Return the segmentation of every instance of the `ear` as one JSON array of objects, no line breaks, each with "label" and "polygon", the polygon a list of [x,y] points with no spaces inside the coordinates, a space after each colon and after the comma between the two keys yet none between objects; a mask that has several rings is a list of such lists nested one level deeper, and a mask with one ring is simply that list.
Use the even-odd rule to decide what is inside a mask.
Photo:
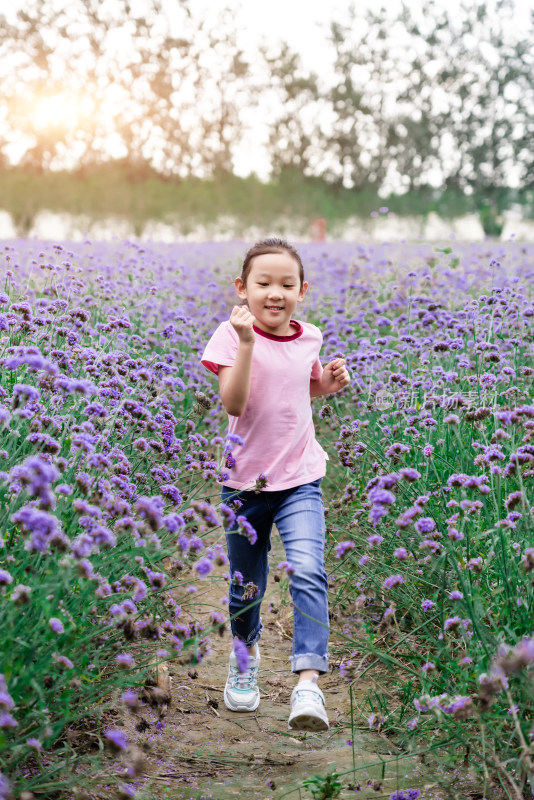
[{"label": "ear", "polygon": [[304,298],[309,287],[308,283],[305,281],[301,286],[298,298],[298,302],[302,302]]},{"label": "ear", "polygon": [[237,293],[240,299],[245,300],[247,299],[247,292],[245,283],[242,281],[241,277],[236,277],[234,283]]}]

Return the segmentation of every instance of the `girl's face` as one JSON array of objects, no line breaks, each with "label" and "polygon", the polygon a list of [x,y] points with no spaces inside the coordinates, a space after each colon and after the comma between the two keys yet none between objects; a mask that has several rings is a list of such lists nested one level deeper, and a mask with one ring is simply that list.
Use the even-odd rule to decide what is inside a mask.
[{"label": "girl's face", "polygon": [[306,282],[300,287],[299,264],[288,252],[261,254],[254,258],[245,285],[240,277],[234,279],[238,296],[243,300],[247,300],[251,312],[255,318],[255,325],[263,331],[280,336],[290,335],[293,331],[289,323],[298,303],[304,299],[308,286]]}]

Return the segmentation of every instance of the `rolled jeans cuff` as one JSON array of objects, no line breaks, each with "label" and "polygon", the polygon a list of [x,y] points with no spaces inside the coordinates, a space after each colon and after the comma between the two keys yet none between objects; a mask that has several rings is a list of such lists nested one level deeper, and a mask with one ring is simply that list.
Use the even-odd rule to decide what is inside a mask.
[{"label": "rolled jeans cuff", "polygon": [[245,639],[234,630],[232,630],[232,635],[237,638],[244,642],[248,649],[249,648],[256,644],[260,638],[263,630],[263,626],[261,621],[258,626],[248,635],[246,639]]},{"label": "rolled jeans cuff", "polygon": [[303,670],[309,669],[316,670],[322,675],[328,673],[328,653],[323,656],[312,653],[302,653],[290,657],[292,672],[297,673]]}]

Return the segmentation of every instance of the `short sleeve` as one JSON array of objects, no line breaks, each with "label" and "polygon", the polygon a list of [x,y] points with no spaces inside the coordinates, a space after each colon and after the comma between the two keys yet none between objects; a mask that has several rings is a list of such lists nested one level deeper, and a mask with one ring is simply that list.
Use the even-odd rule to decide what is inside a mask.
[{"label": "short sleeve", "polygon": [[227,321],[222,323],[214,332],[207,344],[201,359],[201,363],[209,370],[218,376],[219,366],[232,366],[236,358],[238,347],[238,336],[233,330],[230,323]]},{"label": "short sleeve", "polygon": [[311,374],[311,378],[315,380],[319,380],[322,376],[323,368],[320,360],[318,356],[312,367]]},{"label": "short sleeve", "polygon": [[323,369],[319,356],[323,341],[323,338],[321,330],[318,327],[314,326],[313,327],[318,335],[318,342],[317,357],[312,367],[311,378],[315,380],[319,380],[322,377]]}]

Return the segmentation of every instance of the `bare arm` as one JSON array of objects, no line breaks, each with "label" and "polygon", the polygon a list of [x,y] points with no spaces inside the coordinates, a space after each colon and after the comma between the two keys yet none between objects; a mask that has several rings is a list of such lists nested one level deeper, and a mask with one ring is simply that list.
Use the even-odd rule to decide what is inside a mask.
[{"label": "bare arm", "polygon": [[337,392],[346,387],[350,382],[350,376],[345,366],[345,362],[343,358],[338,358],[331,361],[324,369],[321,379],[310,379],[310,397],[312,398]]},{"label": "bare arm", "polygon": [[239,345],[235,363],[231,366],[219,366],[219,390],[222,403],[227,413],[233,416],[241,416],[249,400],[252,358],[255,340],[255,334],[253,330],[254,317],[246,306],[235,306],[229,320],[239,336]]}]

